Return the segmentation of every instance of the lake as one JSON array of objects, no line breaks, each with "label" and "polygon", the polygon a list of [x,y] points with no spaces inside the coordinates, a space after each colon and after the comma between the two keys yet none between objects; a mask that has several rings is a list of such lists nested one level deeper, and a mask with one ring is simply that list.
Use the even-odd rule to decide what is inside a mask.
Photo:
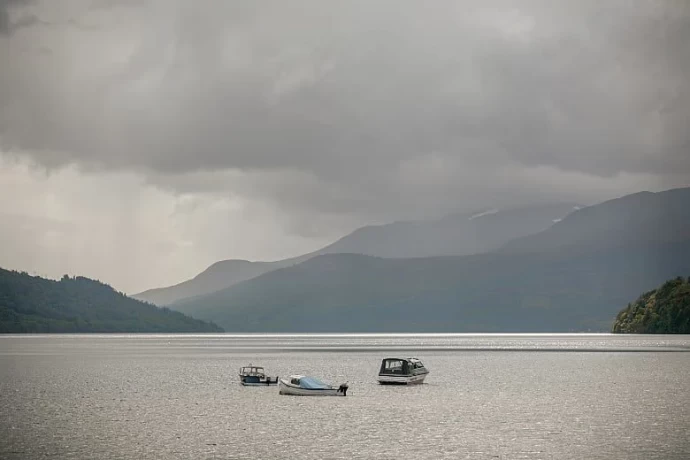
[{"label": "lake", "polygon": [[[117,459],[130,458],[173,459],[397,459],[402,458],[497,459],[690,459],[690,336],[650,336],[591,334],[518,335],[512,334],[331,334],[89,335],[0,335],[0,459]],[[271,376],[304,373],[334,384],[350,382],[346,398],[280,396],[276,387],[243,387],[238,384],[237,368],[250,363],[263,366]],[[431,371],[424,384],[410,387],[379,386],[375,380],[382,357],[418,356]]]}]

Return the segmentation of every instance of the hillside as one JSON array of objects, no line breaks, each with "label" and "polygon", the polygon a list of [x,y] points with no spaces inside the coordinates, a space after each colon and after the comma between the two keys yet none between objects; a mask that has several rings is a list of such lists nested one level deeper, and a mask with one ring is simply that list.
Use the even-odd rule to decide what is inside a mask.
[{"label": "hillside", "polygon": [[388,258],[411,258],[456,255],[467,255],[483,253],[496,249],[513,239],[533,234],[549,228],[553,223],[565,217],[579,206],[574,203],[553,203],[501,210],[493,209],[470,213],[453,214],[437,220],[399,222],[377,226],[368,226],[357,230],[319,251],[318,254],[353,253]]},{"label": "hillside", "polygon": [[690,278],[686,279],[678,277],[664,283],[661,287],[650,291],[642,295],[634,302],[625,307],[617,316],[611,332],[618,333],[647,333],[670,334],[690,334]]},{"label": "hillside", "polygon": [[316,257],[300,264],[271,272],[211,294],[176,304],[174,308],[214,321],[232,330],[263,331],[561,331],[608,330],[619,308],[642,289],[650,289],[667,279],[690,269],[690,188],[665,192],[635,194],[579,210],[537,235],[519,239],[494,252],[470,256],[403,259],[386,259],[347,254]]},{"label": "hillside", "polygon": [[175,304],[175,308],[215,322],[231,331],[327,332],[415,331],[420,332],[534,332],[607,331],[620,306],[642,288],[652,287],[676,273],[690,271],[690,241],[647,247],[620,247],[603,251],[516,255],[489,254],[473,256],[401,260],[375,258],[358,255],[322,255],[297,266],[281,269],[186,303]]},{"label": "hillside", "polygon": [[302,260],[297,258],[273,262],[254,262],[243,260],[226,260],[215,263],[194,278],[169,287],[151,289],[131,296],[139,300],[163,306],[172,304],[180,300],[211,293],[224,288],[255,277],[267,272],[290,265],[292,263],[297,263]]},{"label": "hillside", "polygon": [[690,188],[680,188],[656,193],[642,192],[611,200],[575,211],[546,230],[532,235],[510,241],[501,248],[502,252],[522,253],[540,251],[551,251],[566,247],[605,248],[623,244],[650,244],[688,240],[690,236]]},{"label": "hillside", "polygon": [[358,229],[330,245],[312,253],[298,257],[272,262],[253,262],[242,260],[229,260],[217,262],[192,279],[170,287],[153,289],[133,295],[137,299],[160,305],[170,305],[176,302],[220,290],[271,271],[300,263],[318,255],[340,253],[354,253],[381,257],[398,258],[423,257],[443,255],[467,255],[485,252],[499,247],[510,240],[544,230],[557,220],[564,217],[577,206],[572,203],[556,203],[482,212],[450,215],[437,220],[399,222],[376,226],[369,226]]},{"label": "hillside", "polygon": [[0,332],[6,333],[77,332],[223,332],[218,326],[186,316],[178,312],[160,308],[130,298],[97,281],[81,277],[70,278],[65,276],[61,281],[55,281],[32,276],[22,273],[0,269]]}]

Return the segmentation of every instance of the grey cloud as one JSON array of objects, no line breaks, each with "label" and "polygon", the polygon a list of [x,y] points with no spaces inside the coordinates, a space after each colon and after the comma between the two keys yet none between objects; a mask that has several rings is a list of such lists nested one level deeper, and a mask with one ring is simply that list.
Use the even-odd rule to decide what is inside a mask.
[{"label": "grey cloud", "polygon": [[[437,203],[442,209],[457,207],[457,196],[465,191],[482,192],[485,200],[522,183],[520,178],[487,184],[497,167],[510,165],[609,177],[623,173],[690,174],[690,46],[690,2],[563,1],[491,2],[322,2],[209,2],[124,2],[141,6],[121,10],[110,25],[101,7],[102,31],[86,31],[44,59],[23,56],[14,40],[2,61],[12,60],[13,69],[0,79],[0,141],[6,149],[25,151],[51,166],[74,162],[96,168],[140,170],[174,187],[180,177],[200,171],[235,170],[245,174],[219,189],[263,195],[272,200],[347,212],[364,208],[373,214],[386,207]],[[22,40],[47,41],[64,30],[23,33]],[[87,17],[93,12],[84,2],[74,3],[66,14]],[[78,45],[78,40],[93,40],[101,46]],[[123,2],[101,1],[97,5],[110,7]]]},{"label": "grey cloud", "polygon": [[126,7],[141,6],[146,3],[146,0],[92,0],[90,7],[92,9],[108,9],[120,7]]},{"label": "grey cloud", "polygon": [[11,10],[28,4],[32,2],[32,0],[0,0],[0,36],[4,35],[6,36],[10,35],[15,31],[22,28],[31,26],[39,21],[37,17],[33,15],[24,15],[13,22],[10,14]]}]

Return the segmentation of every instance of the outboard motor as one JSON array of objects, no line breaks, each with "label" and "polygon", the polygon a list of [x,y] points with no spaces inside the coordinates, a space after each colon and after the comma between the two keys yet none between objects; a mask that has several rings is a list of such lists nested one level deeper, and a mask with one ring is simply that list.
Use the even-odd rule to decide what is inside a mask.
[{"label": "outboard motor", "polygon": [[348,387],[347,383],[344,383],[340,385],[337,391],[339,393],[343,393],[343,396],[346,396],[347,391],[349,387]]}]

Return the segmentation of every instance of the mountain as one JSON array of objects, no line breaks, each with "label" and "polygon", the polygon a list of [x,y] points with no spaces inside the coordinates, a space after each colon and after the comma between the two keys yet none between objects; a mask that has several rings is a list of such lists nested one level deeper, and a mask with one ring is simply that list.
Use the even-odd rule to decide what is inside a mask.
[{"label": "mountain", "polygon": [[690,240],[682,243],[636,247],[623,246],[604,251],[578,251],[516,255],[491,254],[415,259],[386,259],[350,254],[341,254],[318,256],[296,266],[277,270],[203,297],[176,304],[174,308],[217,323],[229,331],[298,332],[528,332],[607,331],[620,306],[642,289],[647,289],[676,274],[690,271]]},{"label": "mountain", "polygon": [[640,296],[634,303],[630,304],[617,315],[612,332],[617,333],[633,333],[690,334],[690,279],[678,277],[666,282],[661,286]]},{"label": "mountain", "polygon": [[573,203],[557,203],[500,210],[486,210],[474,213],[455,214],[436,220],[399,222],[376,226],[369,226],[358,229],[330,245],[319,250],[302,256],[273,262],[253,262],[242,260],[229,260],[217,262],[191,280],[170,287],[153,289],[132,296],[137,299],[160,305],[170,305],[178,301],[214,292],[271,271],[300,263],[318,255],[338,253],[354,253],[381,257],[398,258],[425,257],[441,255],[466,255],[480,253],[495,249],[514,238],[525,236],[545,229],[578,207]]},{"label": "mountain", "polygon": [[437,220],[399,222],[376,226],[368,226],[359,229],[317,252],[317,254],[353,253],[388,258],[411,258],[456,255],[467,255],[483,253],[496,249],[513,239],[533,234],[549,228],[553,223],[560,220],[579,207],[576,203],[557,203],[514,208],[502,210],[491,209],[470,213],[453,214]]},{"label": "mountain", "polygon": [[690,188],[681,188],[656,193],[642,192],[607,201],[597,205],[577,210],[544,231],[510,241],[501,248],[502,252],[522,253],[540,251],[551,251],[569,247],[580,247],[587,248],[600,247],[605,248],[625,244],[640,244],[682,241],[690,239]]},{"label": "mountain", "polygon": [[635,194],[579,210],[537,235],[516,240],[493,252],[469,256],[387,259],[351,254],[322,255],[292,266],[279,269],[210,294],[176,304],[174,308],[214,321],[231,331],[353,331],[475,331],[479,332],[608,330],[619,308],[640,290],[649,289],[678,274],[690,271],[690,188],[665,192]]},{"label": "mountain", "polygon": [[73,332],[223,332],[217,325],[188,317],[181,313],[158,307],[132,299],[102,283],[82,277],[63,277],[59,282],[32,276],[22,273],[0,269],[0,332],[6,333]]},{"label": "mountain", "polygon": [[273,262],[254,262],[243,260],[227,260],[216,262],[194,278],[170,287],[152,289],[133,295],[133,298],[158,305],[170,305],[182,299],[186,299],[210,293],[255,277],[270,271],[301,262],[301,257]]}]

